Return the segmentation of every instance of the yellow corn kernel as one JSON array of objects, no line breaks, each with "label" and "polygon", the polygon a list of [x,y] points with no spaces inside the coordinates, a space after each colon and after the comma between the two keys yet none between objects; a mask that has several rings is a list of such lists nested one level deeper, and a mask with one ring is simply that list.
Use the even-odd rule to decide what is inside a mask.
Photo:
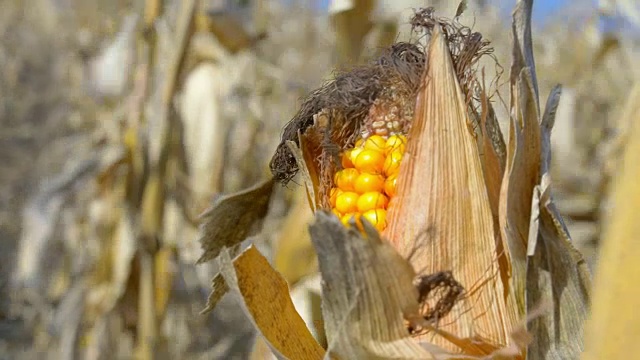
[{"label": "yellow corn kernel", "polygon": [[384,173],[386,176],[390,176],[399,172],[400,164],[404,154],[397,149],[390,152],[385,159],[383,167]]},{"label": "yellow corn kernel", "polygon": [[364,149],[374,150],[377,151],[384,152],[384,151],[386,144],[386,139],[383,137],[379,135],[373,135],[366,139],[364,143]]},{"label": "yellow corn kernel", "polygon": [[368,220],[378,231],[383,231],[386,226],[386,210],[382,209],[373,209],[366,212],[361,215]]},{"label": "yellow corn kernel", "polygon": [[357,211],[357,203],[359,196],[356,192],[344,192],[337,196],[335,209],[343,214],[349,213]]},{"label": "yellow corn kernel", "polygon": [[384,185],[384,191],[387,196],[391,198],[392,197],[396,195],[396,194],[397,173],[386,178]]},{"label": "yellow corn kernel", "polygon": [[334,178],[334,182],[341,190],[346,191],[354,191],[354,183],[359,175],[359,170],[352,168],[348,168],[339,171],[335,174]]},{"label": "yellow corn kernel", "polygon": [[384,154],[380,151],[368,149],[363,149],[357,156],[354,163],[356,169],[357,169],[361,172],[366,172],[376,174],[381,174],[383,169],[385,159]]},{"label": "yellow corn kernel", "polygon": [[385,154],[387,154],[395,150],[399,150],[402,154],[405,150],[406,141],[406,137],[404,135],[396,134],[398,135],[393,135],[389,137],[386,141],[385,146]]},{"label": "yellow corn kernel", "polygon": [[364,213],[367,211],[377,209],[385,209],[388,203],[388,198],[381,193],[376,191],[368,192],[361,195],[358,199],[357,204],[357,208],[359,212]]},{"label": "yellow corn kernel", "polygon": [[[355,164],[355,161],[357,157],[364,149],[360,147],[356,147],[356,148],[351,149],[349,153],[349,159],[351,162],[351,164]],[[356,165],[352,166],[355,167],[355,166]]]},{"label": "yellow corn kernel", "polygon": [[341,219],[343,215],[338,211],[334,208],[332,209],[332,213],[338,217],[340,219]]},{"label": "yellow corn kernel", "polygon": [[337,196],[343,192],[340,188],[335,187],[330,190],[330,204],[332,208],[335,208]]},{"label": "yellow corn kernel", "polygon": [[353,186],[356,193],[362,194],[368,192],[379,192],[383,191],[384,187],[385,178],[381,175],[366,173],[360,173],[358,177],[355,180]]},{"label": "yellow corn kernel", "polygon": [[351,153],[352,153],[354,149],[348,149],[342,154],[341,159],[341,164],[343,168],[343,169],[350,168],[354,168],[353,162],[351,160]]}]

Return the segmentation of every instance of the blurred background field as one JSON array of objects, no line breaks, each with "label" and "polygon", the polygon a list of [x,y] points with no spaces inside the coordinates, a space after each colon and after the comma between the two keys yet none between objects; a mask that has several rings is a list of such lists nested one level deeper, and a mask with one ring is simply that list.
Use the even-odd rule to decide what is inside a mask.
[{"label": "blurred background field", "polygon": [[[201,252],[196,240],[197,218],[215,196],[244,189],[269,176],[268,164],[285,123],[294,115],[303,97],[331,76],[332,69],[363,61],[394,41],[408,39],[410,9],[433,4],[440,16],[454,17],[458,1],[311,1],[259,0],[161,1],[1,0],[0,5],[0,286],[0,359],[24,359],[209,358],[263,358],[264,348],[253,340],[252,327],[229,298],[210,316],[201,316],[216,265],[194,265]],[[640,85],[640,10],[632,0],[586,1],[539,1],[534,4],[534,47],[542,100],[557,82],[564,86],[552,140],[554,194],[574,240],[591,265],[595,264],[601,231],[610,210],[609,186],[617,171],[619,155]],[[294,298],[312,328],[317,324],[317,268],[305,227],[311,216],[300,186],[279,189],[262,232],[251,240],[271,259],[290,284]],[[469,7],[460,20],[491,41],[500,67],[486,61],[487,82],[495,79],[493,102],[502,119],[509,99],[499,96],[509,76],[511,35],[509,15],[515,1],[469,0]]]}]

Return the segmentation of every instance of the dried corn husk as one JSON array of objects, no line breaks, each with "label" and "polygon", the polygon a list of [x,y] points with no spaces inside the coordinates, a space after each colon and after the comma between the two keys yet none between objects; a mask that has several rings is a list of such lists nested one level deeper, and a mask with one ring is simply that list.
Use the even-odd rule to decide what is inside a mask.
[{"label": "dried corn husk", "polygon": [[389,213],[389,226],[384,234],[405,257],[414,253],[411,260],[415,268],[426,274],[451,270],[455,278],[466,288],[468,293],[445,319],[440,319],[440,328],[463,339],[474,339],[482,344],[461,349],[462,343],[455,346],[441,338],[434,338],[432,342],[450,349],[476,355],[488,354],[496,349],[507,345],[509,333],[518,320],[508,289],[502,282],[498,265],[493,218],[478,152],[462,92],[458,83],[445,39],[440,29],[436,28],[432,36],[424,78],[424,89],[418,97],[415,116],[398,180],[398,203]]},{"label": "dried corn husk", "polygon": [[432,359],[431,355],[408,336],[404,322],[404,314],[417,314],[417,294],[412,282],[415,275],[411,266],[394,251],[389,245],[382,241],[372,226],[367,223],[365,227],[367,234],[366,240],[354,229],[347,230],[336,217],[320,212],[316,214],[316,221],[309,229],[320,260],[320,268],[323,278],[323,312],[330,353],[344,359],[388,359],[392,358],[415,359]]},{"label": "dried corn husk", "polygon": [[221,251],[220,262],[221,280],[218,280],[220,284],[225,283],[222,287],[228,289],[238,300],[245,312],[268,343],[272,351],[278,359],[323,359],[325,352],[313,337],[295,309],[289,295],[287,283],[269,264],[267,260],[252,245],[232,261],[227,250]]}]

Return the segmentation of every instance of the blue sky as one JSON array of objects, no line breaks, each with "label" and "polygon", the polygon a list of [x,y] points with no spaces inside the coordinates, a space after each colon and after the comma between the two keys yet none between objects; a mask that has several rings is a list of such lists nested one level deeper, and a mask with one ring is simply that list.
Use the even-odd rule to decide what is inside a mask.
[{"label": "blue sky", "polygon": [[[542,24],[546,18],[562,9],[563,7],[568,5],[572,0],[534,0],[533,19],[534,23]],[[510,16],[512,10],[517,0],[506,1],[492,1],[499,4],[504,7],[505,15]],[[322,9],[326,9],[330,0],[316,0]],[[574,0],[572,1],[593,4],[595,0]],[[453,2],[457,0],[449,0]]]}]

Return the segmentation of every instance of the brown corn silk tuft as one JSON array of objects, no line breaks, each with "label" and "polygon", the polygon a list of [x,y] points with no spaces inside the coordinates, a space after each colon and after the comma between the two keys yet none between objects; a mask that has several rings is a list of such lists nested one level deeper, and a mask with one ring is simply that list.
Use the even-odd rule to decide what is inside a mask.
[{"label": "brown corn silk tuft", "polygon": [[418,96],[415,114],[398,180],[396,204],[389,211],[388,219],[389,225],[383,234],[402,255],[409,257],[413,265],[422,275],[451,270],[455,278],[465,287],[466,293],[450,313],[438,322],[438,328],[456,336],[456,345],[442,336],[427,334],[425,340],[448,349],[472,355],[483,355],[507,344],[510,332],[515,328],[518,318],[509,293],[504,288],[497,259],[497,243],[492,214],[477,146],[463,93],[460,86],[445,37],[440,27],[436,25],[431,38],[421,92]]}]

